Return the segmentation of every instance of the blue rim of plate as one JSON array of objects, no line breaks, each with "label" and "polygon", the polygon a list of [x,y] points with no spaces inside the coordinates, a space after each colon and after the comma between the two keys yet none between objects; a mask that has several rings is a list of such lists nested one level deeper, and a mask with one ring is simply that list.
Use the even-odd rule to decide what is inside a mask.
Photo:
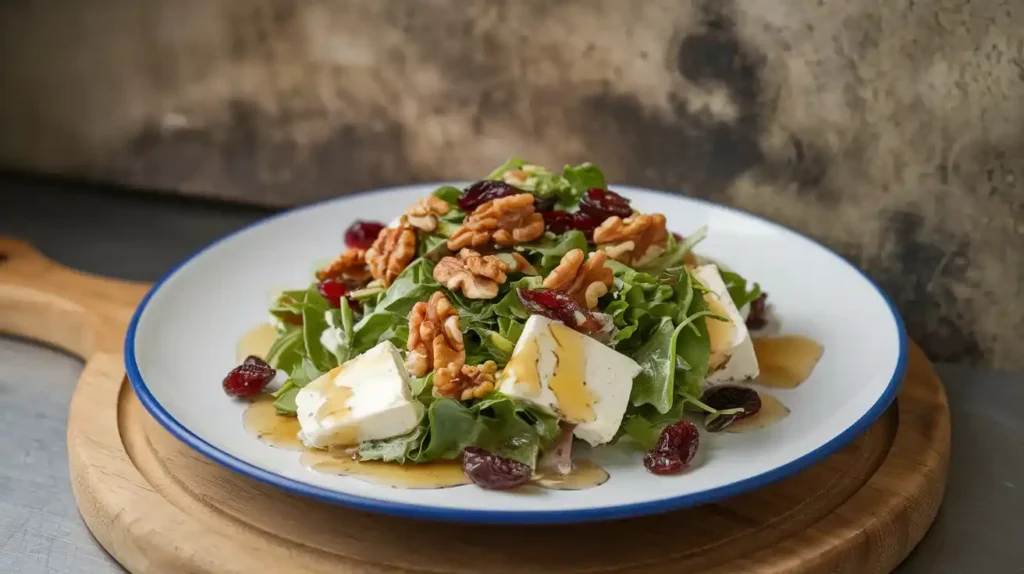
[{"label": "blue rim of plate", "polygon": [[563,524],[632,518],[707,504],[764,487],[807,468],[840,450],[876,422],[896,397],[907,368],[908,342],[903,319],[890,298],[872,278],[833,249],[806,235],[780,224],[737,208],[682,194],[623,185],[609,186],[628,191],[652,192],[678,199],[683,198],[742,215],[794,234],[824,249],[853,269],[874,288],[887,305],[898,330],[899,356],[891,379],[877,401],[853,424],[813,451],[764,473],[714,488],[669,498],[616,506],[564,511],[505,511],[457,509],[386,501],[342,492],[301,482],[261,468],[219,449],[198,436],[174,418],[153,396],[139,370],[134,345],[138,323],[150,300],[163,284],[196,257],[239,234],[282,217],[365,194],[398,192],[412,189],[444,185],[465,186],[469,181],[404,185],[365,191],[312,203],[268,216],[234,231],[200,249],[176,265],[155,283],[136,308],[126,333],[124,351],[126,372],[132,388],[147,411],[169,432],[188,446],[221,465],[250,478],[295,494],[352,508],[407,518],[451,522],[505,524]]}]

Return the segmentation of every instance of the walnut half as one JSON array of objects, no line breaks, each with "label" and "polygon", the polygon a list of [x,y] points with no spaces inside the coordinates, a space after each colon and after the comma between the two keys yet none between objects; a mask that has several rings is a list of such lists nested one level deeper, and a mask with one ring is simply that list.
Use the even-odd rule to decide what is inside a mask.
[{"label": "walnut half", "polygon": [[539,237],[544,233],[545,225],[541,214],[535,212],[533,194],[523,193],[489,201],[481,205],[466,217],[461,227],[452,234],[447,243],[448,248],[453,251],[469,247],[482,247],[492,242],[498,246],[507,247],[531,241]]},{"label": "walnut half", "polygon": [[447,367],[439,369],[435,372],[433,382],[436,395],[464,401],[476,398],[479,399],[494,390],[497,368],[494,361],[488,361],[476,366],[462,365],[458,367]]},{"label": "walnut half", "polygon": [[409,225],[427,233],[435,231],[438,225],[438,217],[445,215],[450,211],[450,205],[445,201],[433,195],[428,195],[417,202],[408,208],[405,214],[405,222]]},{"label": "walnut half", "polygon": [[398,228],[384,228],[365,255],[372,276],[382,283],[384,287],[389,286],[414,258],[416,253],[416,235],[412,228],[401,224]]},{"label": "walnut half", "polygon": [[596,228],[593,235],[595,243],[613,259],[627,265],[636,266],[648,263],[664,251],[667,239],[666,218],[661,214],[637,214],[623,219],[617,216],[609,217]]},{"label": "walnut half", "polygon": [[415,304],[409,318],[409,335],[407,343],[408,354],[406,361],[407,368],[413,376],[422,377],[431,371],[447,367],[459,369],[465,362],[465,349],[458,312],[451,304],[443,292],[439,291],[433,294],[427,302],[422,301]]},{"label": "walnut half", "polygon": [[562,291],[568,294],[578,303],[588,309],[594,309],[597,305],[598,299],[607,293],[613,282],[613,271],[604,265],[608,258],[608,253],[600,251],[594,252],[586,261],[584,252],[579,249],[573,249],[565,254],[557,267],[550,272],[543,282],[544,288]]},{"label": "walnut half", "polygon": [[510,270],[510,266],[500,258],[492,255],[483,256],[476,252],[469,249],[462,249],[457,257],[449,256],[442,258],[434,268],[433,273],[434,279],[454,291],[459,290],[469,299],[490,299],[496,297],[498,293],[498,286],[507,280],[506,272]]},{"label": "walnut half", "polygon": [[366,250],[355,248],[350,248],[340,254],[326,267],[317,271],[316,276],[319,281],[333,279],[361,285],[367,283],[371,277],[371,273],[366,263]]}]

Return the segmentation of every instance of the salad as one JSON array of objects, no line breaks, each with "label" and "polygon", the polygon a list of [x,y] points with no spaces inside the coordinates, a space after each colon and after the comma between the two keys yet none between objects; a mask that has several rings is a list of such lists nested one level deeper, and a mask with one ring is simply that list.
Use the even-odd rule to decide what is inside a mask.
[{"label": "salad", "polygon": [[[538,472],[571,473],[573,439],[598,447],[620,443],[644,450],[643,463],[652,474],[677,474],[689,467],[699,444],[700,431],[689,419],[702,421],[705,432],[716,432],[760,409],[758,392],[732,383],[756,378],[759,369],[749,333],[765,325],[765,293],[737,273],[693,252],[707,231],[701,227],[684,236],[669,231],[664,214],[636,212],[627,198],[609,189],[602,171],[588,162],[554,171],[514,158],[465,189],[442,185],[388,224],[357,220],[345,233],[346,249],[300,288],[281,292],[269,309],[278,336],[264,358],[249,357],[222,381],[223,390],[236,398],[271,393],[278,416],[298,418],[300,439],[308,448],[345,450],[355,460],[414,465],[443,460],[460,460],[467,477],[482,488],[507,489],[522,485]],[[280,373],[288,378],[271,391],[271,383]]]}]

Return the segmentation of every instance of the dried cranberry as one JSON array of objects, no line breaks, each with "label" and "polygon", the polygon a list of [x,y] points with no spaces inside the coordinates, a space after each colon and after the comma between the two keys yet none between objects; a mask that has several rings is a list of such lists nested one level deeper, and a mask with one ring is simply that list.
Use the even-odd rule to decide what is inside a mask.
[{"label": "dried cranberry", "polygon": [[384,228],[384,224],[378,222],[357,220],[345,231],[345,245],[351,248],[368,249],[373,243]]},{"label": "dried cranberry", "polygon": [[560,321],[566,325],[584,334],[590,334],[600,331],[604,325],[588,310],[583,308],[565,292],[551,289],[538,289],[536,290],[518,290],[519,297],[527,311],[532,314],[545,316],[550,319]]},{"label": "dried cranberry", "polygon": [[723,385],[709,388],[701,398],[701,402],[717,410],[735,409],[740,408],[742,412],[724,415],[705,415],[705,427],[708,431],[715,432],[721,431],[734,422],[753,415],[761,410],[761,400],[759,394],[754,389],[732,385]]},{"label": "dried cranberry", "polygon": [[467,187],[457,201],[459,207],[463,212],[470,213],[480,205],[492,200],[518,194],[525,192],[502,181],[486,180],[481,180]]},{"label": "dried cranberry", "polygon": [[520,462],[498,456],[482,449],[474,447],[467,447],[463,452],[462,466],[464,472],[472,482],[483,488],[493,490],[505,490],[517,487],[529,481],[532,475],[532,469],[527,465]]},{"label": "dried cranberry", "polygon": [[644,466],[651,472],[655,474],[675,474],[681,472],[685,466],[680,456],[672,453],[660,453],[655,450],[652,450],[645,453],[643,460]]},{"label": "dried cranberry", "polygon": [[627,199],[616,193],[606,189],[596,188],[590,188],[580,203],[580,210],[595,219],[600,223],[609,217],[618,216],[623,218],[628,217],[632,214],[632,210]]},{"label": "dried cranberry", "polygon": [[317,289],[321,296],[325,298],[331,306],[336,308],[340,307],[340,299],[348,293],[348,287],[344,284],[334,279],[327,279],[317,284]]},{"label": "dried cranberry", "polygon": [[678,244],[684,241],[684,237],[680,234],[676,232],[672,232],[672,235]]},{"label": "dried cranberry", "polygon": [[592,239],[593,233],[596,228],[600,223],[588,214],[581,212],[549,211],[542,214],[547,230],[556,234],[560,234],[572,230],[577,230],[582,231],[588,240]]},{"label": "dried cranberry", "polygon": [[249,397],[257,395],[276,377],[276,370],[264,361],[256,356],[248,356],[243,363],[229,372],[222,382],[223,389],[229,395],[239,397]]},{"label": "dried cranberry", "polygon": [[680,472],[693,460],[699,445],[699,432],[696,427],[688,421],[683,420],[666,427],[662,430],[655,448],[644,455],[644,465],[651,472],[655,474],[674,474]]},{"label": "dried cranberry", "polygon": [[766,303],[767,293],[762,293],[750,303],[750,310],[746,322],[747,329],[754,330],[761,329],[765,327],[767,323],[766,316]]}]

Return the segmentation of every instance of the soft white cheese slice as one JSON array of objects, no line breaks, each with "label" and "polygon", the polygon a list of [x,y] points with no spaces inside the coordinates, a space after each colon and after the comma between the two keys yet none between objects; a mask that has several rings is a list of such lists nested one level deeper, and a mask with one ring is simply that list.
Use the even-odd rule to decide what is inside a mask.
[{"label": "soft white cheese slice", "polygon": [[712,263],[694,268],[693,275],[710,291],[704,295],[710,311],[729,318],[728,323],[710,318],[707,321],[711,346],[711,358],[706,382],[712,384],[744,381],[756,378],[760,372],[750,335],[747,329],[743,315],[736,307],[728,292],[717,266]]},{"label": "soft white cheese slice", "polygon": [[524,401],[576,425],[574,435],[593,445],[603,444],[614,438],[627,406],[633,380],[640,373],[641,367],[630,358],[556,321],[537,315],[529,317],[508,364],[503,371],[499,383],[500,392]]},{"label": "soft white cheese slice", "polygon": [[297,414],[301,429],[299,435],[305,445],[316,448],[355,445],[366,440],[382,439],[405,434],[418,425],[423,413],[423,406],[412,398],[406,369],[399,350],[390,342],[383,342],[359,356],[326,373],[300,390],[296,397]]}]

